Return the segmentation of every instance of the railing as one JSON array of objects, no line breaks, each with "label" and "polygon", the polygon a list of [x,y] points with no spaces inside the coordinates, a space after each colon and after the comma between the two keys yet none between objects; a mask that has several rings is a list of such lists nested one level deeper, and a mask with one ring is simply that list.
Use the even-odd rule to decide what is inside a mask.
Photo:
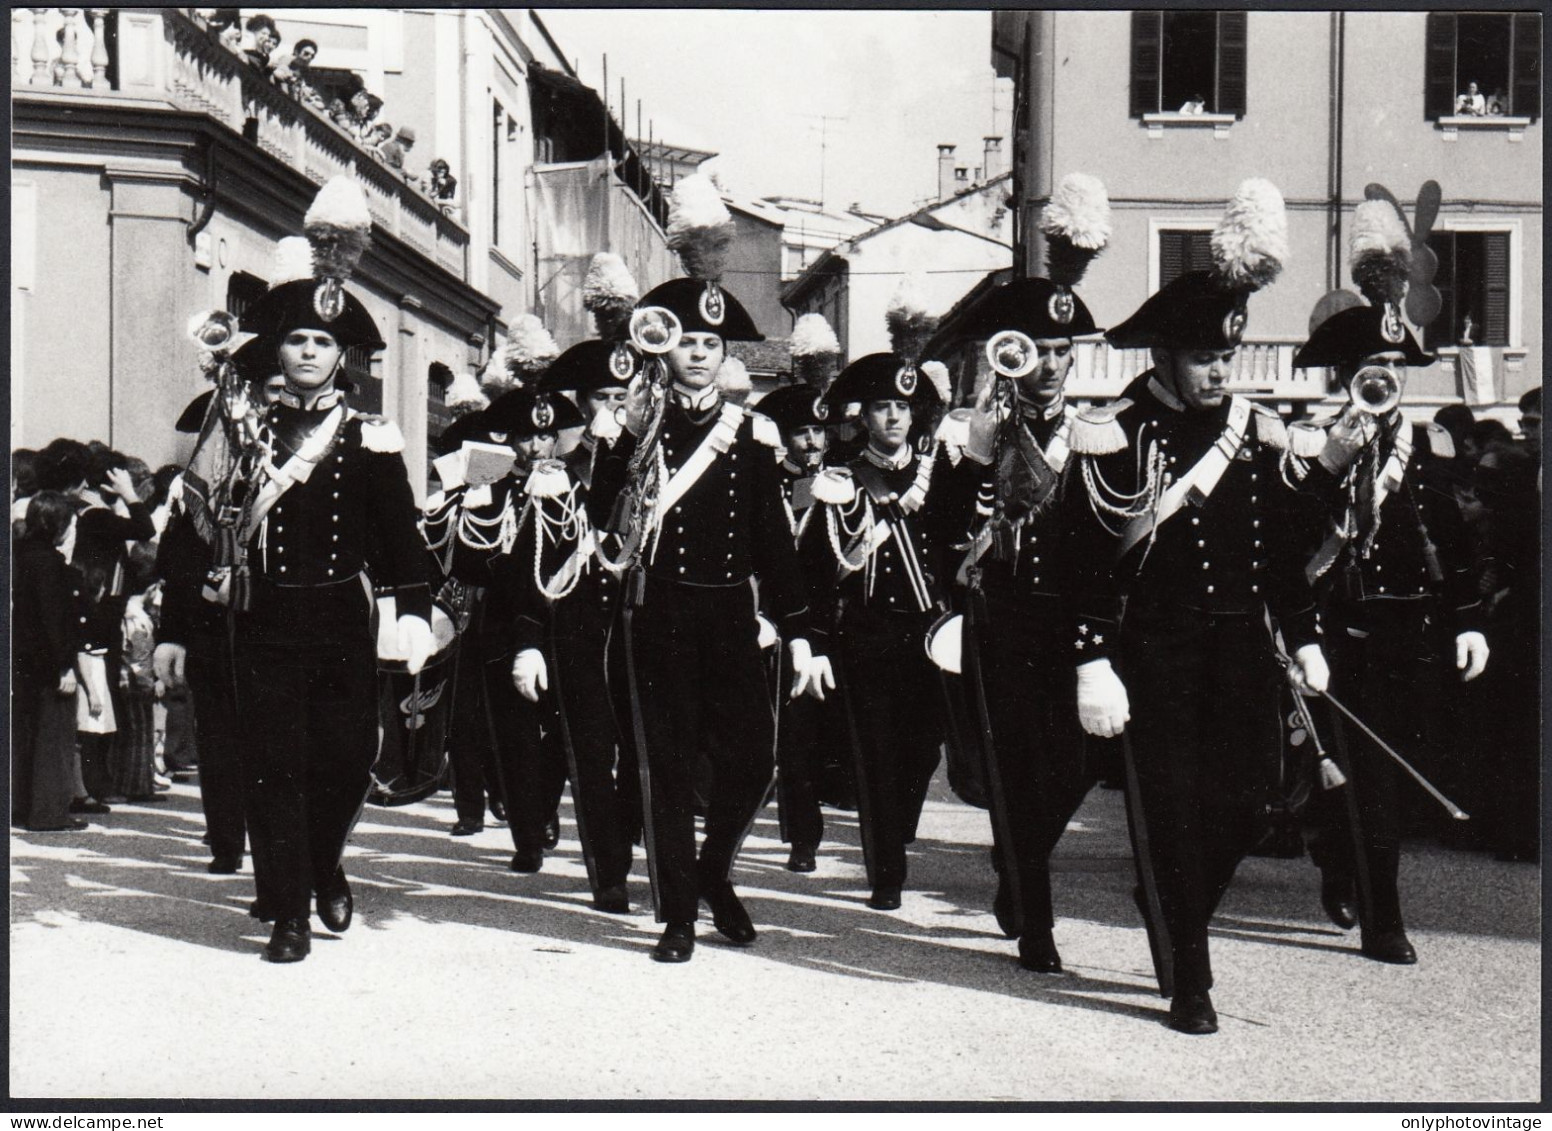
[{"label": "railing", "polygon": [[[1235,356],[1229,387],[1231,391],[1273,400],[1318,400],[1325,396],[1325,370],[1293,370],[1292,359],[1300,341],[1264,339],[1244,342]],[[1149,349],[1119,349],[1100,341],[1076,343],[1073,369],[1067,384],[1068,395],[1081,399],[1099,399],[1116,397],[1131,380],[1152,365]]]},{"label": "railing", "polygon": [[[338,174],[352,175],[363,185],[370,212],[379,225],[462,279],[467,277],[468,232],[400,174],[361,147],[354,137],[300,103],[177,9],[28,8],[12,10],[12,96],[41,89],[95,96],[116,94],[163,99],[181,108],[206,114],[319,185]],[[110,25],[116,34],[116,55],[109,54]]]}]

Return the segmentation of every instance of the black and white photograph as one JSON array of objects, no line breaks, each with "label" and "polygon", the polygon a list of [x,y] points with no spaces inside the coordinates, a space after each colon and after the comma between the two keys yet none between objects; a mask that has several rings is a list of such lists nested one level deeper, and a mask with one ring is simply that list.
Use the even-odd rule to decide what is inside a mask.
[{"label": "black and white photograph", "polygon": [[22,1112],[534,1110],[1021,1109],[1528,1110],[1542,1104],[1542,12],[1479,8],[264,8],[11,9],[9,1105]]}]

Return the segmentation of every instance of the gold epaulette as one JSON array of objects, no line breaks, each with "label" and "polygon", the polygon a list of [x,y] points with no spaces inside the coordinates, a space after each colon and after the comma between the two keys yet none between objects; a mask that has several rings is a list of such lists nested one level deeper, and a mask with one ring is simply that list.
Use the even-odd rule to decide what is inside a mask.
[{"label": "gold epaulette", "polygon": [[405,442],[402,432],[394,422],[376,415],[362,414],[355,418],[361,422],[361,440],[363,448],[379,453],[395,453],[403,451]]},{"label": "gold epaulette", "polygon": [[779,448],[783,446],[782,436],[778,427],[772,419],[764,414],[754,410],[747,410],[751,420],[753,436],[759,443],[772,448]]},{"label": "gold epaulette", "polygon": [[1290,441],[1286,424],[1274,408],[1253,401],[1252,407],[1255,413],[1256,434],[1258,441],[1267,446],[1279,450],[1288,450]]},{"label": "gold epaulette", "polygon": [[1129,399],[1123,398],[1108,405],[1086,407],[1073,418],[1069,434],[1069,447],[1073,453],[1094,455],[1107,454],[1123,450],[1128,446],[1127,436],[1117,417],[1134,403]]},{"label": "gold epaulette", "polygon": [[857,487],[855,479],[850,469],[840,468],[824,468],[813,478],[812,487],[814,499],[818,502],[841,506],[848,506],[856,499]]}]

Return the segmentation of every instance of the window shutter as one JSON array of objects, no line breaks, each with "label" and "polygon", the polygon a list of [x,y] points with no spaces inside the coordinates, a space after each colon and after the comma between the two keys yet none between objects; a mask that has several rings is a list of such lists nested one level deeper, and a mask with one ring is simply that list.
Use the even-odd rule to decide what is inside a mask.
[{"label": "window shutter", "polygon": [[1213,263],[1211,244],[1211,230],[1190,230],[1182,233],[1185,239],[1184,271],[1199,271],[1212,269]]},{"label": "window shutter", "polygon": [[1131,118],[1141,118],[1144,114],[1160,112],[1160,84],[1162,13],[1158,11],[1132,11]]},{"label": "window shutter", "polygon": [[1519,13],[1512,16],[1512,79],[1510,112],[1515,115],[1539,119],[1541,100],[1540,66],[1542,18],[1540,13]]},{"label": "window shutter", "polygon": [[1480,344],[1499,346],[1509,346],[1509,232],[1489,232],[1483,234],[1483,325],[1480,337]]},{"label": "window shutter", "polygon": [[1158,284],[1161,289],[1185,272],[1187,259],[1186,237],[1191,233],[1185,231],[1171,230],[1162,230],[1158,233],[1159,245],[1159,275]]},{"label": "window shutter", "polygon": [[1433,12],[1428,14],[1426,28],[1425,83],[1425,119],[1434,121],[1452,114],[1456,94],[1455,83],[1457,31],[1457,15],[1449,12]]},{"label": "window shutter", "polygon": [[1454,233],[1449,231],[1432,231],[1428,237],[1428,244],[1438,257],[1438,267],[1433,284],[1440,293],[1441,302],[1439,314],[1424,328],[1424,348],[1431,350],[1455,344],[1459,329],[1456,308]]},{"label": "window shutter", "polygon": [[1217,16],[1218,47],[1216,100],[1210,108],[1213,112],[1243,117],[1246,113],[1247,91],[1246,63],[1247,57],[1247,13],[1243,11],[1222,11]]}]

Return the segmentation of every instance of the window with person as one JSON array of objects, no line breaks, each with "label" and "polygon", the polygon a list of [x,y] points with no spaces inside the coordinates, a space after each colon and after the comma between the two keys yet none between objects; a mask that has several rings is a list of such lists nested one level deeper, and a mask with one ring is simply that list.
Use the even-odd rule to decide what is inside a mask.
[{"label": "window with person", "polygon": [[1538,119],[1540,111],[1541,14],[1520,12],[1432,12],[1427,15],[1426,51],[1425,116],[1429,121],[1452,116],[1514,116]]},{"label": "window with person", "polygon": [[1246,72],[1247,12],[1184,10],[1180,11],[1133,11],[1131,19],[1131,73],[1130,114],[1135,118],[1160,113],[1245,115],[1246,109]]},{"label": "window with person", "polygon": [[1425,328],[1425,348],[1434,349],[1464,344],[1469,336],[1470,345],[1510,346],[1510,233],[1506,231],[1464,231],[1434,230],[1427,241],[1440,260],[1434,283],[1441,296],[1441,313]]}]

